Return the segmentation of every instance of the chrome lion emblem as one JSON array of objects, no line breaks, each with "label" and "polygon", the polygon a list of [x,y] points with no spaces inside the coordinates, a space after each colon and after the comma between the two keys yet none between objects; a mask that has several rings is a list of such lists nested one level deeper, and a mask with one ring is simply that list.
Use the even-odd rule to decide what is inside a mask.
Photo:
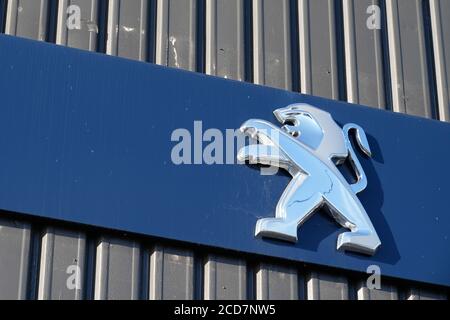
[{"label": "chrome lion emblem", "polygon": [[[354,132],[358,147],[370,158],[371,153],[365,132],[360,126],[353,124],[346,124],[343,129],[338,126],[329,113],[306,104],[295,104],[274,111],[274,115],[283,126],[279,128],[267,121],[252,119],[242,124],[241,132],[257,140],[258,144],[246,146],[239,151],[238,160],[258,164],[275,166],[284,169],[293,177],[277,204],[275,218],[265,218],[257,221],[255,236],[273,238],[297,243],[297,232],[299,227],[320,208],[324,207],[341,226],[350,230],[339,235],[337,242],[337,249],[352,251],[370,255],[374,254],[381,243],[376,231],[356,194],[364,190],[367,185],[367,179],[350,140],[350,133]],[[336,166],[344,162],[348,158],[357,178],[356,184],[349,184]],[[276,139],[272,138],[276,132]]]}]

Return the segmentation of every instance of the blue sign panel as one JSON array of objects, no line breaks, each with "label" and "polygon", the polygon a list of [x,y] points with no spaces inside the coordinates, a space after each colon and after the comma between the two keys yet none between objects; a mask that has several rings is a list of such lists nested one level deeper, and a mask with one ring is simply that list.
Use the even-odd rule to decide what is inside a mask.
[{"label": "blue sign panel", "polygon": [[[378,265],[383,275],[450,286],[450,216],[446,197],[450,196],[450,125],[442,123],[299,94],[126,60],[7,36],[0,37],[0,210],[44,217],[245,252],[365,272],[369,265]],[[307,103],[329,113],[341,128],[348,123],[356,123],[364,129],[373,158],[358,156],[368,181],[367,188],[357,195],[382,243],[373,256],[336,249],[337,237],[347,230],[323,212],[314,215],[298,229],[298,242],[254,237],[257,220],[274,217],[278,201],[292,178],[282,171],[274,175],[262,175],[259,167],[234,164],[236,155],[226,135],[250,119],[261,119],[277,124],[273,111],[296,103]],[[224,146],[211,149],[211,143]]]}]

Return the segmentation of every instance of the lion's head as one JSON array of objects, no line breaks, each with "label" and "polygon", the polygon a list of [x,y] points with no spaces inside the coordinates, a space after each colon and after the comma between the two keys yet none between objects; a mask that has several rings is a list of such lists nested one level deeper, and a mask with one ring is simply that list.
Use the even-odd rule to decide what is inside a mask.
[{"label": "lion's head", "polygon": [[283,125],[282,130],[288,133],[306,145],[313,149],[317,149],[323,139],[324,135],[323,130],[315,116],[316,110],[321,111],[306,104],[296,104],[275,110],[274,114],[278,121]]}]

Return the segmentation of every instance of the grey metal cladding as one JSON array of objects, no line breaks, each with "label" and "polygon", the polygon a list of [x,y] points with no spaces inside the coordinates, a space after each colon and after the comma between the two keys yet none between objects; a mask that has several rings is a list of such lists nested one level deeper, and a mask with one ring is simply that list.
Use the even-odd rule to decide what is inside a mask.
[{"label": "grey metal cladding", "polygon": [[205,37],[206,41],[205,56],[206,61],[205,66],[206,73],[209,74],[241,81],[245,79],[245,49],[244,26],[244,0],[206,0],[206,18]]},{"label": "grey metal cladding", "polygon": [[[83,49],[91,51],[96,51],[97,47],[97,39],[99,31],[98,20],[98,0],[59,0],[58,5],[57,30],[56,35],[56,43],[62,45]],[[79,30],[78,28],[68,27],[68,18],[75,13],[71,10],[68,11],[72,6],[77,6],[80,10],[80,20],[81,24]]]},{"label": "grey metal cladding", "polygon": [[278,265],[276,265],[263,263],[258,266],[256,273],[256,300],[297,300],[299,291],[298,288],[298,274],[296,269]]},{"label": "grey metal cladding", "polygon": [[157,0],[156,35],[156,63],[162,65],[195,71],[197,67],[196,61],[197,47],[197,0]]},{"label": "grey metal cladding", "polygon": [[361,281],[358,285],[357,292],[357,299],[360,300],[398,300],[398,291],[396,287],[382,280],[380,289],[369,289],[366,285],[365,281]]},{"label": "grey metal cladding", "polygon": [[432,29],[433,43],[435,59],[438,102],[439,116],[440,120],[445,121],[450,121],[450,20],[447,15],[450,11],[450,1],[446,0],[430,0],[430,10]]},{"label": "grey metal cladding", "polygon": [[318,96],[335,99],[339,99],[339,89],[336,40],[335,0],[299,0],[299,21],[300,65],[300,80],[301,92]]},{"label": "grey metal cladding", "polygon": [[140,298],[141,272],[141,248],[139,242],[120,240],[115,238],[103,237],[99,242],[97,246],[96,259],[95,292],[95,300],[135,300]]},{"label": "grey metal cladding", "polygon": [[144,61],[147,59],[148,36],[147,32],[149,12],[148,7],[148,0],[110,0],[108,7],[107,45],[106,52],[111,55],[115,55],[132,59]]},{"label": "grey metal cladding", "polygon": [[254,82],[256,83],[288,90],[292,90],[291,32],[290,31],[290,0],[253,0],[253,71]]},{"label": "grey metal cladding", "polygon": [[7,34],[38,40],[45,41],[47,34],[47,24],[49,5],[49,0],[8,0],[5,32]]},{"label": "grey metal cladding", "polygon": [[448,299],[448,297],[445,291],[443,289],[442,291],[433,289],[417,288],[411,288],[407,293],[407,297],[405,297],[409,300],[444,300]]},{"label": "grey metal cladding", "polygon": [[29,224],[17,221],[1,218],[0,223],[0,300],[19,299],[27,299],[27,284],[30,275],[29,271],[30,255],[31,227]]},{"label": "grey metal cladding", "polygon": [[422,0],[387,0],[386,5],[391,73],[391,81],[393,105],[394,111],[430,118],[433,114],[430,93],[430,81],[428,68],[424,29],[423,6]]},{"label": "grey metal cladding", "polygon": [[380,8],[380,0],[343,0],[343,16],[344,28],[345,56],[347,87],[347,98],[349,102],[361,104],[376,107],[382,109],[386,109],[385,84],[385,80],[383,60],[383,51],[381,29],[371,29],[367,27],[368,16],[367,12],[369,7],[375,5]]},{"label": "grey metal cladding", "polygon": [[311,272],[307,277],[307,300],[349,300],[349,290],[348,281],[346,277],[338,275],[321,272]]},{"label": "grey metal cladding", "polygon": [[194,297],[194,258],[192,252],[180,249],[156,246],[152,252],[150,258],[150,283],[149,288],[150,292],[149,297],[152,300],[192,300]]},{"label": "grey metal cladding", "polygon": [[50,227],[46,229],[41,242],[41,251],[39,281],[38,299],[43,300],[80,300],[84,298],[84,277],[86,272],[85,268],[86,246],[86,238],[84,234]]},{"label": "grey metal cladding", "polygon": [[232,258],[228,258],[212,255],[208,255],[204,268],[204,299],[209,300],[243,300],[247,298],[247,269],[245,261]]}]

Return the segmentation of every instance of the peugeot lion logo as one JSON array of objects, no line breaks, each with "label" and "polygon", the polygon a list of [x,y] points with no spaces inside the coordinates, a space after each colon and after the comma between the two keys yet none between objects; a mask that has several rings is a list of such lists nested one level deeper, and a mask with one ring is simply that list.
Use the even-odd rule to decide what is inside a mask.
[{"label": "peugeot lion logo", "polygon": [[[330,114],[307,104],[296,104],[273,111],[274,115],[282,125],[281,129],[266,121],[253,119],[249,120],[242,125],[241,132],[257,140],[258,144],[246,146],[239,151],[238,160],[259,164],[275,166],[288,171],[293,178],[282,195],[277,205],[275,218],[265,218],[257,221],[255,235],[297,243],[297,229],[320,208],[326,208],[341,226],[350,230],[339,235],[337,242],[337,249],[353,251],[369,255],[373,255],[381,244],[380,240],[364,208],[356,195],[367,187],[367,179],[350,141],[349,136],[351,131],[355,133],[358,146],[368,156],[372,156],[364,130],[356,124],[348,124],[342,129],[336,124]],[[342,163],[348,158],[357,178],[356,183],[350,185],[336,166]],[[276,132],[277,139],[272,138]]]}]

